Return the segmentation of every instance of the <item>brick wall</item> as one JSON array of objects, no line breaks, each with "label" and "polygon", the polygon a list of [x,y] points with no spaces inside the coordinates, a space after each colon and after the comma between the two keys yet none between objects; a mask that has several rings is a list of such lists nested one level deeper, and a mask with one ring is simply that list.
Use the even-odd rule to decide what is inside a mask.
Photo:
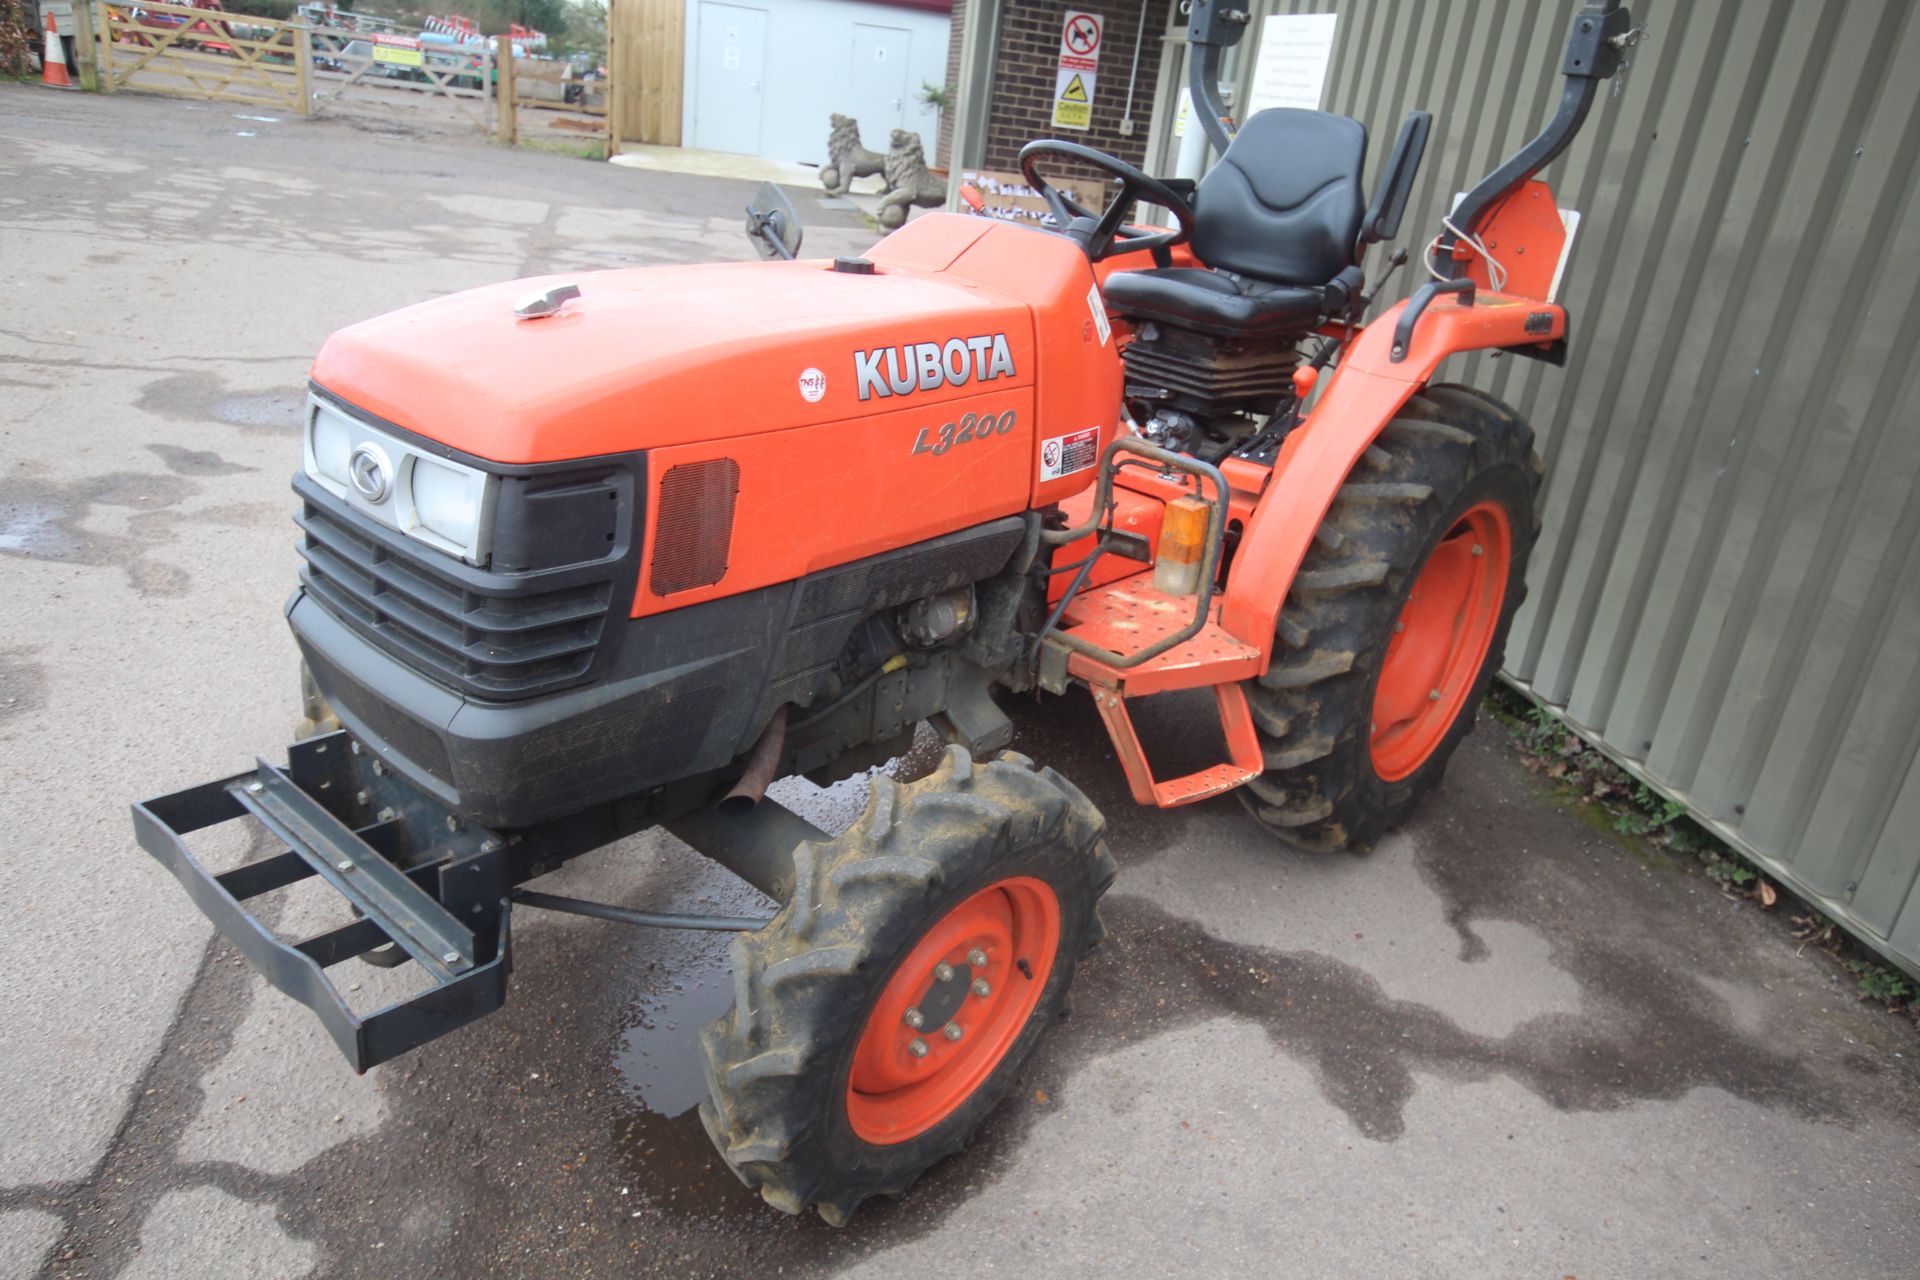
[{"label": "brick wall", "polygon": [[[950,93],[956,97],[961,76],[962,41],[967,18],[968,0],[953,0],[945,83]],[[935,150],[938,158],[934,162],[937,166],[946,167],[951,163],[954,113],[951,108],[941,114]]]},{"label": "brick wall", "polygon": [[[1018,1],[1004,6],[990,105],[984,168],[1016,170],[1019,150],[1036,137],[1056,137],[1086,145],[1138,166],[1143,164],[1170,0],[1145,0],[1147,11],[1133,107],[1134,129],[1130,137],[1120,135],[1143,0],[1078,0],[1072,3]],[[1098,13],[1104,20],[1089,130],[1054,129],[1051,122],[1059,49],[1065,14],[1070,10]],[[1092,177],[1096,171],[1052,160],[1045,171]]]}]

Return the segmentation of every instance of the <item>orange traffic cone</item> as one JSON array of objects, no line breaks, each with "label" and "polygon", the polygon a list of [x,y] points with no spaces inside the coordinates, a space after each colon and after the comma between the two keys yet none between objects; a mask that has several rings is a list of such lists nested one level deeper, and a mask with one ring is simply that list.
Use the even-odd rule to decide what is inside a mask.
[{"label": "orange traffic cone", "polygon": [[58,33],[54,15],[49,11],[46,16],[46,41],[43,62],[43,85],[56,88],[75,89],[65,60],[63,43]]}]

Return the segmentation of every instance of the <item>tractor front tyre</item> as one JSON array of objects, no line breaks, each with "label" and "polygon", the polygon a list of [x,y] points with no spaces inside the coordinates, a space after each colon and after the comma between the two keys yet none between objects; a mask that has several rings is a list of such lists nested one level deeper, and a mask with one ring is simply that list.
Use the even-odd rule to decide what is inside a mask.
[{"label": "tractor front tyre", "polygon": [[1281,612],[1270,671],[1248,685],[1249,703],[1265,753],[1266,771],[1240,791],[1241,799],[1264,825],[1291,842],[1312,849],[1364,848],[1406,819],[1443,774],[1501,663],[1511,621],[1525,595],[1525,568],[1538,528],[1535,501],[1544,467],[1533,450],[1533,432],[1512,408],[1469,387],[1432,385],[1408,401],[1358,462],[1326,513]]},{"label": "tractor front tyre", "polygon": [[1099,812],[1070,782],[1012,753],[978,765],[957,745],[930,776],[909,785],[877,776],[866,812],[843,836],[796,850],[793,896],[768,925],[733,942],[734,1006],[702,1031],[700,1045],[710,1096],[699,1112],[714,1145],[738,1177],[773,1206],[794,1215],[813,1205],[830,1224],[842,1226],[869,1196],[902,1196],[928,1167],[964,1148],[988,1113],[1009,1094],[1047,1027],[1061,1014],[1077,963],[1102,935],[1095,905],[1116,873]]}]

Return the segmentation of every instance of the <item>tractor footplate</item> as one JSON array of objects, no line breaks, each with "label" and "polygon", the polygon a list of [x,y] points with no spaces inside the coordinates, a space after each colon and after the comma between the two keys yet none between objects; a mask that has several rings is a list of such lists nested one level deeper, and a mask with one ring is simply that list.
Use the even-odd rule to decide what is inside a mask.
[{"label": "tractor footplate", "polygon": [[[171,872],[219,931],[273,986],[311,1009],[358,1072],[493,1012],[504,1003],[509,964],[506,842],[493,832],[469,826],[336,733],[292,745],[285,770],[261,760],[254,770],[132,806],[139,844]],[[432,979],[427,990],[366,1015],[353,1013],[325,970],[391,943]],[[294,943],[284,942],[247,907],[250,900],[317,875],[349,902],[356,916],[351,922]],[[285,849],[261,860],[215,874],[194,855],[185,836],[248,816]]]},{"label": "tractor footplate", "polygon": [[[1209,619],[1194,636],[1132,667],[1115,667],[1080,649],[1067,654],[1067,672],[1090,683],[1113,688],[1130,697],[1237,682],[1260,673],[1261,650],[1238,639]],[[1064,633],[1120,654],[1132,653],[1182,630],[1193,619],[1194,598],[1168,596],[1146,585],[1143,574],[1077,594],[1063,615]]]},{"label": "tractor footplate", "polygon": [[[1261,653],[1209,619],[1194,636],[1134,666],[1117,668],[1081,649],[1066,653],[1065,672],[1088,683],[1137,801],[1165,808],[1192,803],[1240,786],[1263,771],[1265,762],[1241,683],[1259,674]],[[1199,688],[1213,688],[1229,759],[1194,773],[1164,780],[1154,777],[1126,704],[1128,698]],[[1144,584],[1142,575],[1076,595],[1064,615],[1065,631],[1103,649],[1124,653],[1136,651],[1179,631],[1190,622],[1195,604],[1191,597],[1170,597]]]}]

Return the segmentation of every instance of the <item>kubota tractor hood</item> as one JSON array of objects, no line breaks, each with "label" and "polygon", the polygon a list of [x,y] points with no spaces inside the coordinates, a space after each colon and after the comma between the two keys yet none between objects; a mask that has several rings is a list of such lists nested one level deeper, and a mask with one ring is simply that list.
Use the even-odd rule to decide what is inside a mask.
[{"label": "kubota tractor hood", "polygon": [[[800,427],[1032,383],[1035,365],[1032,313],[1024,300],[943,271],[904,266],[894,261],[867,275],[818,261],[642,267],[521,280],[450,295],[348,327],[329,338],[312,366],[313,381],[339,398],[388,422],[481,457],[505,463],[542,462]],[[516,304],[555,285],[576,284],[580,294],[548,318],[516,319]],[[969,245],[981,231],[965,228]]]}]

